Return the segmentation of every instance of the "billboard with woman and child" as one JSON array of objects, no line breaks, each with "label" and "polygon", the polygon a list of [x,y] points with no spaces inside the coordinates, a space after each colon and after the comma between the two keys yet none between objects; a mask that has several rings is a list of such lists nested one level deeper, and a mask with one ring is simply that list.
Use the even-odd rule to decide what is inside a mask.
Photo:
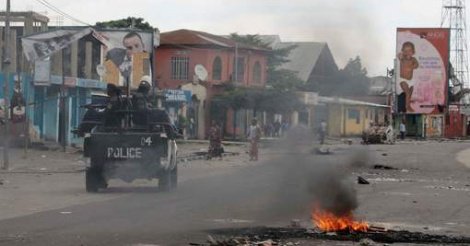
[{"label": "billboard with woman and child", "polygon": [[396,81],[397,109],[398,113],[408,113],[423,114],[439,113],[439,108],[446,105],[448,85],[449,47],[450,30],[445,28],[397,28],[397,41],[396,52],[397,56]]}]

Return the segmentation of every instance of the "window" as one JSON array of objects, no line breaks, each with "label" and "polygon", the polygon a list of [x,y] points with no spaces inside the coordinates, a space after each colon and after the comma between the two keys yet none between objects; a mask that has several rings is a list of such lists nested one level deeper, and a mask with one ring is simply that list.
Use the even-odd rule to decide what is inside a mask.
[{"label": "window", "polygon": [[348,119],[355,120],[358,125],[360,122],[360,112],[358,110],[354,109],[348,109]]},{"label": "window", "polygon": [[244,57],[238,57],[237,59],[237,63],[234,62],[233,69],[233,77],[232,79],[237,82],[243,82],[244,80],[244,76],[245,64]]},{"label": "window", "polygon": [[171,79],[176,80],[187,80],[189,77],[189,58],[187,57],[172,57],[171,60]]},{"label": "window", "polygon": [[214,60],[212,70],[212,79],[215,80],[221,80],[222,68],[222,63],[221,58],[217,56]]},{"label": "window", "polygon": [[258,61],[254,64],[253,71],[253,79],[254,83],[258,83],[257,84],[261,83],[261,66],[259,62]]}]

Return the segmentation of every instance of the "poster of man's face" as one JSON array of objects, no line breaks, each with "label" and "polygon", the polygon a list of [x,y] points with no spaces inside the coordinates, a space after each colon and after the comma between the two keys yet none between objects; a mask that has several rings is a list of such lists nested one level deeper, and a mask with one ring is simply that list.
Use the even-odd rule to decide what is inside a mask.
[{"label": "poster of man's face", "polygon": [[[102,41],[105,45],[104,59],[105,75],[102,77],[105,82],[114,84],[120,86],[125,86],[128,81],[131,88],[136,88],[140,82],[142,77],[146,76],[151,76],[151,71],[150,60],[153,49],[152,40],[152,33],[131,31],[107,31],[98,33],[102,36]],[[152,84],[152,80],[147,82]]]}]

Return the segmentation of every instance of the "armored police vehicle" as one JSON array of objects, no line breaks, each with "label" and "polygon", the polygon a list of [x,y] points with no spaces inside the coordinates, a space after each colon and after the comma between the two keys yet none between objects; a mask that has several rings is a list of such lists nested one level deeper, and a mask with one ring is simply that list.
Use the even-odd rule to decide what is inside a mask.
[{"label": "armored police vehicle", "polygon": [[108,180],[116,178],[127,182],[131,182],[136,179],[158,179],[160,188],[164,190],[171,190],[177,186],[177,146],[175,141],[177,134],[164,109],[152,108],[147,98],[148,89],[141,85],[134,95],[121,96],[119,89],[112,85],[108,85],[108,97],[103,104],[85,105],[87,110],[79,127],[74,133],[84,137],[84,155],[90,158],[90,163],[86,171],[86,192],[94,192],[108,187]]}]

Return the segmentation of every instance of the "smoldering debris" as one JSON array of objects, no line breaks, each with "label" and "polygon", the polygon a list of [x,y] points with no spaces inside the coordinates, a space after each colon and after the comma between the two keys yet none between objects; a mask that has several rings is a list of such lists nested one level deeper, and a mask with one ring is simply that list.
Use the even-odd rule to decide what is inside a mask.
[{"label": "smoldering debris", "polygon": [[375,164],[373,167],[373,169],[389,170],[397,170],[399,169],[391,166],[379,164]]},{"label": "smoldering debris", "polygon": [[358,184],[367,185],[371,183],[364,178],[360,176],[358,176],[357,180]]},{"label": "smoldering debris", "polygon": [[337,215],[343,215],[352,211],[357,208],[358,204],[356,191],[354,189],[354,181],[351,176],[351,167],[367,165],[369,161],[369,156],[365,149],[356,149],[351,153],[340,156],[326,156],[322,158],[313,157],[308,151],[304,151],[306,146],[312,146],[308,144],[313,139],[313,134],[307,128],[301,127],[297,127],[289,132],[278,147],[282,148],[280,152],[284,151],[296,154],[282,155],[271,161],[269,165],[277,166],[278,170],[281,175],[277,195],[276,209],[284,208],[286,210],[295,210],[302,209],[309,214],[313,206],[320,209],[332,212]]},{"label": "smoldering debris", "polygon": [[[384,244],[402,243],[409,244],[424,244],[447,245],[451,244],[460,245],[468,245],[470,241],[469,237],[449,235],[443,235],[429,234],[421,232],[414,232],[402,230],[385,230],[382,228],[374,228],[369,232],[344,232],[330,233],[318,232],[310,229],[300,228],[278,228],[261,227],[257,228],[245,228],[213,231],[213,233],[219,237],[224,236],[225,239],[219,241],[215,240],[218,244],[197,244],[200,245],[241,245],[235,242],[242,242],[246,245],[261,245],[256,243],[270,240],[274,240],[275,245],[294,245],[296,241],[303,241],[308,240],[309,244],[314,244],[318,240],[345,241],[371,243],[375,243],[371,245]],[[228,239],[227,235],[237,235]]]}]

